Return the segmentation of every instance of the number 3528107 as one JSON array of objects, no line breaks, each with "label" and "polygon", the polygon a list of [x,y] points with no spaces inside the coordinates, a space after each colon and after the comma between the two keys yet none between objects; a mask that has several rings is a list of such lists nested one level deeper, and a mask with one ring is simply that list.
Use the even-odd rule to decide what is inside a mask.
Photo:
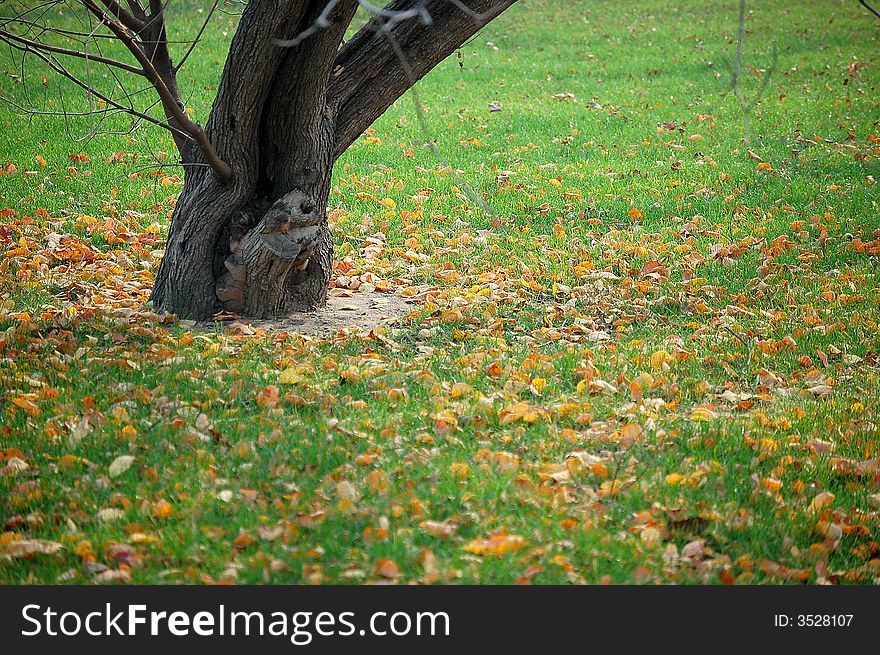
[{"label": "number 3528107", "polygon": [[774,616],[774,627],[849,627],[852,623],[854,614],[804,614],[792,615],[778,614]]}]

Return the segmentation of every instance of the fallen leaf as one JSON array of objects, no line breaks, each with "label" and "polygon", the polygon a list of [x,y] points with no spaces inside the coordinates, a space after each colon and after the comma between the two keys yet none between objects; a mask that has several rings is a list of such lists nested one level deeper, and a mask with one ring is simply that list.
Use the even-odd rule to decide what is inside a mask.
[{"label": "fallen leaf", "polygon": [[468,552],[483,556],[500,556],[518,550],[526,545],[525,539],[521,536],[503,533],[499,533],[486,538],[480,538],[474,539],[464,546],[464,550]]},{"label": "fallen leaf", "polygon": [[394,560],[383,558],[376,561],[374,565],[374,573],[384,578],[393,579],[400,577],[400,571],[397,564]]},{"label": "fallen leaf", "polygon": [[62,544],[54,541],[42,540],[23,540],[13,541],[6,544],[0,550],[0,555],[5,555],[10,558],[20,558],[40,554],[52,555],[58,553],[62,548]]},{"label": "fallen leaf", "polygon": [[831,504],[835,498],[835,494],[825,491],[815,496],[808,507],[807,512],[816,512]]},{"label": "fallen leaf", "polygon": [[135,458],[129,455],[123,455],[118,457],[109,465],[108,470],[109,475],[111,478],[115,478],[126,472],[131,466]]}]

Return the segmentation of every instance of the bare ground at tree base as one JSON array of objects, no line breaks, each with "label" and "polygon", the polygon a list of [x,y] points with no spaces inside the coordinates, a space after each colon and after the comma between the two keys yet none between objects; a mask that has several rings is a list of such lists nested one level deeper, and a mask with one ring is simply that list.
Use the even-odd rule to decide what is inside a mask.
[{"label": "bare ground at tree base", "polygon": [[[367,333],[379,326],[392,324],[413,310],[413,305],[396,295],[373,292],[354,292],[349,295],[336,295],[332,289],[326,305],[311,312],[296,313],[281,319],[240,319],[224,323],[225,328],[232,331],[247,331],[257,329],[272,332],[287,332],[315,338],[329,337],[344,329]],[[205,323],[206,327],[215,323]]]}]

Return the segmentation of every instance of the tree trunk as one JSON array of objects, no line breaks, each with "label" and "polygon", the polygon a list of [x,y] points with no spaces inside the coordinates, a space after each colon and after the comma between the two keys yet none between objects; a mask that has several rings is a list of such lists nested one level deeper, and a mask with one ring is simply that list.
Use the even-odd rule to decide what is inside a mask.
[{"label": "tree trunk", "polygon": [[[447,0],[398,0],[385,7],[390,11],[424,5],[433,19],[429,28],[413,19],[387,26],[383,15],[377,16],[340,50],[344,33],[358,6],[357,0],[338,0],[326,16],[327,0],[250,0],[234,37],[205,133],[218,156],[232,168],[231,178],[221,181],[206,163],[204,153],[191,143],[180,151],[186,167],[185,186],[173,213],[171,229],[152,295],[155,308],[202,321],[223,310],[254,317],[277,317],[325,304],[333,259],[332,238],[326,220],[333,163],[348,145],[408,88],[480,28],[476,13],[493,17],[516,0],[471,0],[469,14]],[[294,47],[280,47],[275,40],[290,38],[317,24],[323,26]]]},{"label": "tree trunk", "polygon": [[[298,33],[314,22],[325,2],[254,0],[246,7],[234,38],[206,132],[219,155],[232,165],[232,179],[223,184],[206,166],[201,151],[191,146],[181,153],[187,167],[184,188],[175,208],[170,233],[152,296],[155,308],[202,321],[223,310],[255,317],[273,317],[317,307],[324,302],[332,265],[332,240],[325,220],[332,168],[332,145],[301,152],[296,142],[314,132],[312,116],[323,106],[322,97],[301,98],[299,109],[284,85],[309,87],[293,78],[292,61],[316,61],[310,53],[322,45],[331,52],[329,65],[346,25],[343,10],[355,11],[356,0],[339,2],[333,17],[335,29],[327,29],[295,48],[279,48],[272,39]],[[287,124],[272,120],[286,107]],[[321,78],[320,70],[312,68],[306,77]],[[307,177],[296,172],[308,169]]]}]

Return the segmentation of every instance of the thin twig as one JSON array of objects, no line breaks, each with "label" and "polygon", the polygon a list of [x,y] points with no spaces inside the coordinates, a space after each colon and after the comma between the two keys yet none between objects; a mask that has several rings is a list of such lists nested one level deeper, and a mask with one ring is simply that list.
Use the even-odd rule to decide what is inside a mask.
[{"label": "thin twig", "polygon": [[25,38],[2,29],[0,29],[0,41],[9,42],[6,40],[13,40],[31,48],[39,49],[54,53],[81,58],[121,69],[142,76],[145,74],[143,70],[125,63],[112,59],[100,56],[90,54],[86,52],[74,50],[35,41]]},{"label": "thin twig", "polygon": [[207,16],[202,24],[200,29],[192,41],[188,49],[177,64],[173,68],[173,72],[176,74],[185,63],[199,42],[211,18],[218,6],[220,0],[215,0],[210,9]]}]

